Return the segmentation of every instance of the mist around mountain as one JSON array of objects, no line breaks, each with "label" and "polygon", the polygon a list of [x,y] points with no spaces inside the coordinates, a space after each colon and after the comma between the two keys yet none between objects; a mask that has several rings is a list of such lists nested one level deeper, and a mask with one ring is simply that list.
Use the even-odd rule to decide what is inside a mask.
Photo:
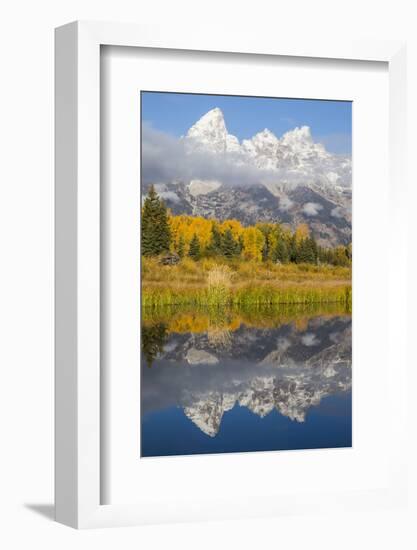
[{"label": "mist around mountain", "polygon": [[215,107],[198,120],[181,139],[176,139],[145,124],[142,128],[142,191],[144,196],[152,183],[173,214],[186,214],[221,220],[235,218],[246,226],[260,221],[281,222],[294,228],[301,223],[307,223],[318,243],[324,246],[347,244],[351,241],[352,164],[350,156],[329,153],[323,144],[315,142],[308,126],[297,127],[278,138],[267,127],[249,139],[240,140],[228,132],[222,111]]}]

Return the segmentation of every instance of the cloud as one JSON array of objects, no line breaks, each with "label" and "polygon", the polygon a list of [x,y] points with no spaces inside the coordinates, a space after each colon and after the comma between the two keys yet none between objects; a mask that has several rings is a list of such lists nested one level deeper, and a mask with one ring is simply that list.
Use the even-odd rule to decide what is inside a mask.
[{"label": "cloud", "polygon": [[323,207],[319,204],[318,203],[308,202],[309,203],[305,203],[302,210],[305,215],[309,216],[316,216]]},{"label": "cloud", "polygon": [[332,217],[341,218],[345,217],[344,216],[344,213],[342,207],[338,206],[334,208],[333,208],[330,213]]},{"label": "cloud", "polygon": [[178,344],[178,342],[174,339],[173,339],[169,342],[164,344],[163,349],[163,350],[165,353],[169,353],[173,351],[177,348]]},{"label": "cloud", "polygon": [[163,200],[169,200],[173,202],[177,203],[181,200],[180,199],[176,193],[172,191],[167,191],[165,192],[160,192],[159,195]]},{"label": "cloud", "polygon": [[[160,184],[177,181],[188,182],[192,180],[213,180],[221,182],[225,185],[252,185],[256,183],[268,184],[284,181],[295,186],[306,182],[306,176],[287,169],[266,170],[245,162],[237,153],[214,154],[210,152],[198,150],[191,152],[187,150],[185,140],[177,138],[155,129],[147,123],[142,123],[142,182],[146,184],[158,182]],[[281,209],[290,208],[289,204],[281,203]]]},{"label": "cloud", "polygon": [[287,197],[281,197],[279,201],[279,209],[282,211],[286,211],[290,209],[293,206],[294,202],[290,199]]},{"label": "cloud", "polygon": [[307,333],[301,337],[301,341],[303,345],[309,347],[319,345],[320,341],[316,336],[314,333]]}]

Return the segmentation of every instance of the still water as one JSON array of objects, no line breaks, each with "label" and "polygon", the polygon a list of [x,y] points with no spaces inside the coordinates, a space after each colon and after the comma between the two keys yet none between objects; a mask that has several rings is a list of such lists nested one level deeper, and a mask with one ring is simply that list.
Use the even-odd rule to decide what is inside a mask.
[{"label": "still water", "polygon": [[351,315],[334,306],[325,308],[224,309],[189,311],[179,308],[143,310],[142,315],[141,411],[141,457],[194,454],[322,448],[351,447],[352,436]]}]

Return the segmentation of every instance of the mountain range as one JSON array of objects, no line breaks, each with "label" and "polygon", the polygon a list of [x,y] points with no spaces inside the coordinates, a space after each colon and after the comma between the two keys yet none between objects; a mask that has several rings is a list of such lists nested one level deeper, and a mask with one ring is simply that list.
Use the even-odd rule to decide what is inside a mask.
[{"label": "mountain range", "polygon": [[[347,244],[351,241],[352,166],[350,156],[329,153],[324,145],[315,141],[308,126],[297,127],[287,132],[280,138],[266,128],[249,139],[240,140],[228,132],[223,113],[219,108],[214,108],[201,117],[179,141],[183,155],[178,162],[187,168],[183,170],[167,170],[158,181],[143,181],[143,191],[153,182],[157,191],[174,214],[188,214],[223,220],[234,218],[247,225],[261,221],[280,222],[294,229],[298,223],[307,223],[318,242],[324,246]],[[160,162],[167,156],[161,149]],[[147,159],[144,155],[143,162],[146,166]]]}]

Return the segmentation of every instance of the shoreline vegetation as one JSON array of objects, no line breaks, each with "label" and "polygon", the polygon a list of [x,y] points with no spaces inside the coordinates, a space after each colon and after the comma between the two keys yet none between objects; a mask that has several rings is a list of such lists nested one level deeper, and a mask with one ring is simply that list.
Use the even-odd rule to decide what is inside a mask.
[{"label": "shoreline vegetation", "polygon": [[196,307],[210,307],[227,306],[236,307],[291,304],[321,304],[338,303],[351,310],[351,245],[332,248],[319,247],[310,233],[307,225],[301,224],[293,231],[278,223],[259,223],[254,226],[244,227],[236,220],[217,221],[189,215],[172,216],[151,185],[142,210],[141,250],[142,258],[142,305],[146,307],[182,305]]},{"label": "shoreline vegetation", "polygon": [[142,305],[146,307],[153,306],[179,305],[190,306],[225,306],[301,304],[326,303],[339,303],[351,308],[351,268],[332,266],[315,266],[303,264],[287,265],[262,264],[254,266],[243,261],[224,264],[214,259],[195,262],[187,258],[182,259],[176,266],[162,266],[156,258],[142,258]]}]

